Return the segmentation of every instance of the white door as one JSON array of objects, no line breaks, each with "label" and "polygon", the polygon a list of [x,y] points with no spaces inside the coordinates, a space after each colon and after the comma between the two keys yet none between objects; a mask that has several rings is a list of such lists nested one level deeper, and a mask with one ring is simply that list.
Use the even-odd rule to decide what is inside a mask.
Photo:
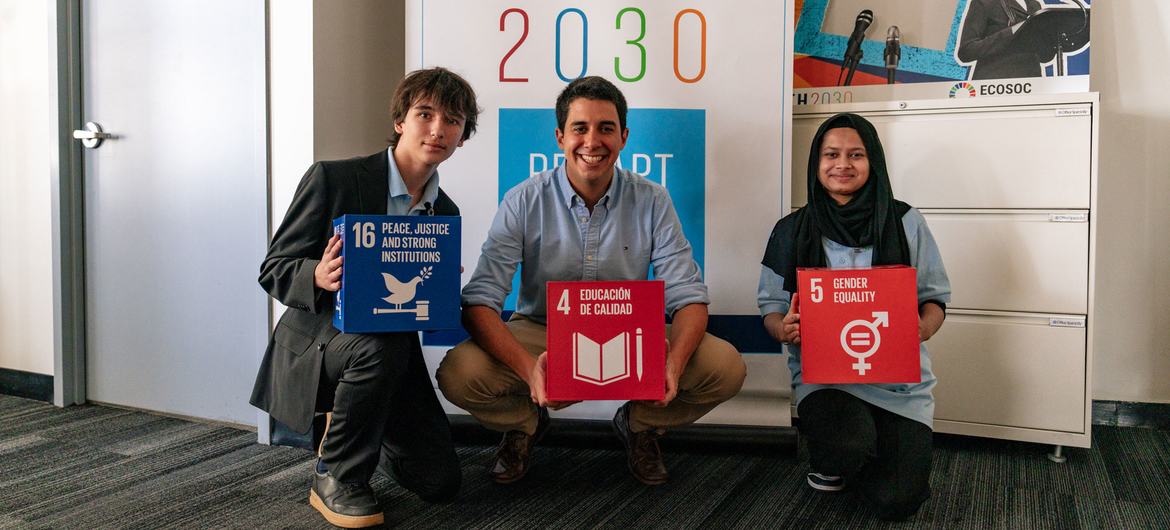
[{"label": "white door", "polygon": [[97,123],[116,137],[84,152],[86,270],[87,398],[92,401],[252,425],[258,416],[247,403],[256,369],[267,339],[267,299],[255,281],[266,244],[266,194],[265,9],[263,0],[82,0],[81,5],[82,112],[85,120]]}]

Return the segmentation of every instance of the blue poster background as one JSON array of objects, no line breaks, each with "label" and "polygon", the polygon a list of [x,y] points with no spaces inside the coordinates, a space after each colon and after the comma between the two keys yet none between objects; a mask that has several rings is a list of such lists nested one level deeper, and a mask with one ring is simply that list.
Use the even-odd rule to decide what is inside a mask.
[{"label": "blue poster background", "polygon": [[[684,233],[693,248],[696,261],[703,269],[705,252],[706,126],[706,111],[702,109],[629,109],[627,117],[627,126],[630,131],[626,146],[619,155],[619,166],[636,172],[650,180],[666,187],[681,221]],[[506,192],[533,174],[562,165],[564,154],[557,146],[554,132],[557,126],[554,108],[532,109],[500,108],[499,113],[499,183],[497,200],[501,200]],[[505,310],[514,310],[519,283],[519,274],[513,279],[513,288],[505,302]]]}]

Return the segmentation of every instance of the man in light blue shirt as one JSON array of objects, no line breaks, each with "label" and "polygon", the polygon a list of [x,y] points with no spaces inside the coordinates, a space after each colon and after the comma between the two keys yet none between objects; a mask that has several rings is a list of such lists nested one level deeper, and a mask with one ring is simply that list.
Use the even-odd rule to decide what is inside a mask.
[{"label": "man in light blue shirt", "polygon": [[[546,349],[546,281],[645,280],[652,265],[656,278],[665,281],[665,305],[674,322],[668,329],[665,398],[658,402],[627,402],[614,416],[615,430],[627,448],[629,469],[637,479],[652,486],[669,480],[656,439],[668,428],[690,424],[739,391],[745,375],[745,365],[733,345],[706,333],[708,293],[668,194],[663,187],[615,166],[630,131],[626,128],[627,105],[623,95],[611,82],[599,77],[585,77],[570,83],[558,97],[556,140],[565,155],[564,165],[531,177],[505,194],[485,242],[477,268],[463,292],[463,321],[472,338],[450,350],[437,372],[438,385],[445,396],[491,429],[505,433],[489,475],[499,484],[520,480],[528,472],[530,451],[548,425],[547,408],[560,409],[572,403],[552,402],[545,396]],[[506,324],[499,316],[518,266],[522,278],[516,312]]]}]

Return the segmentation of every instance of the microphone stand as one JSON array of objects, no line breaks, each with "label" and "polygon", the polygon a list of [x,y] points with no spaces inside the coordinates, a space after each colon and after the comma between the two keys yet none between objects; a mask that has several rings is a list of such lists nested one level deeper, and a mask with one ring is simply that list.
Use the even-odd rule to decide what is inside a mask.
[{"label": "microphone stand", "polygon": [[862,46],[865,39],[865,31],[873,21],[873,11],[864,8],[859,14],[855,22],[854,29],[849,38],[841,67],[841,69],[847,71],[844,85],[840,83],[841,70],[839,70],[838,79],[838,86],[851,86],[853,76],[863,56]]},{"label": "microphone stand", "polygon": [[862,57],[863,57],[863,53],[859,48],[856,56],[846,57],[846,62],[848,65],[845,81],[843,86],[850,86],[855,72]]}]

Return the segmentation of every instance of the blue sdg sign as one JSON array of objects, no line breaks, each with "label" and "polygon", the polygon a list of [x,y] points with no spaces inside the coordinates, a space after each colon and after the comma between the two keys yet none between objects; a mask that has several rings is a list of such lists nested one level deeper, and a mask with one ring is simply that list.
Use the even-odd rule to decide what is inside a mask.
[{"label": "blue sdg sign", "polygon": [[[630,132],[626,146],[619,155],[618,165],[667,188],[679,217],[685,235],[693,247],[695,260],[703,267],[705,244],[705,109],[629,109],[627,117],[627,126]],[[553,131],[557,126],[554,109],[532,109],[500,108],[499,113],[499,195],[497,200],[501,200],[506,192],[530,176],[564,163],[564,153],[558,148]],[[505,303],[505,309],[514,310],[518,283],[518,274],[511,293]]]},{"label": "blue sdg sign", "polygon": [[346,333],[367,333],[453,329],[460,327],[460,216],[419,216],[345,215],[333,221],[334,233],[342,237],[343,274],[341,288],[336,295],[334,319],[334,326]]}]

